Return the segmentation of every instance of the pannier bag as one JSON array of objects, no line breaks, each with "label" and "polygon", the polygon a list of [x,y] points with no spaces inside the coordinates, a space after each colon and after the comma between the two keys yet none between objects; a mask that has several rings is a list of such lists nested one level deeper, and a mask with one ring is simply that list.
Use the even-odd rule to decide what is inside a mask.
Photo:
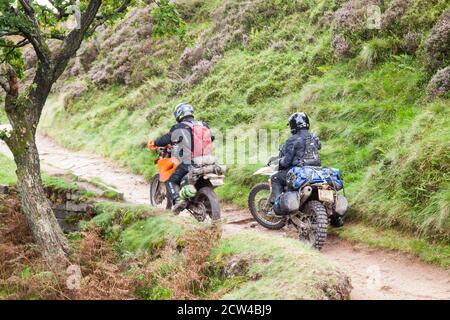
[{"label": "pannier bag", "polygon": [[299,210],[300,204],[300,195],[298,191],[289,191],[281,194],[275,201],[273,208],[276,214],[279,215],[287,215],[295,211]]},{"label": "pannier bag", "polygon": [[289,170],[287,177],[287,183],[290,189],[294,190],[298,190],[306,184],[327,183],[337,191],[343,188],[343,181],[341,177],[340,170],[335,168],[321,167],[303,166],[305,167],[295,167]]}]

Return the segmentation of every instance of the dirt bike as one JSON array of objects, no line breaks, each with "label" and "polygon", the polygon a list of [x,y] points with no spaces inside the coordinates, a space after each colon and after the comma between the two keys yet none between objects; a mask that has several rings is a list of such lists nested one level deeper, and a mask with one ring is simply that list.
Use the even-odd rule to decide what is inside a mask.
[{"label": "dirt bike", "polygon": [[[200,161],[195,159],[188,174],[182,179],[180,195],[185,194],[190,194],[190,198],[184,198],[187,202],[186,210],[196,218],[200,222],[205,221],[208,216],[212,220],[218,220],[221,216],[220,206],[218,197],[214,190],[217,187],[223,185],[224,175],[226,168],[216,164],[215,157],[207,156]],[[152,206],[170,210],[172,206],[172,202],[166,189],[166,183],[177,167],[180,163],[177,157],[172,157],[172,145],[164,147],[149,146],[150,150],[158,151],[158,158],[154,161],[158,169],[158,173],[153,176],[150,183],[150,201]],[[191,188],[185,193],[182,188]]]},{"label": "dirt bike", "polygon": [[[286,226],[290,228],[294,228],[298,231],[300,240],[308,243],[320,250],[324,245],[326,241],[327,235],[328,224],[338,227],[343,225],[343,217],[348,207],[347,200],[330,186],[328,183],[317,183],[304,185],[299,191],[300,200],[298,209],[286,215],[269,214],[273,209],[270,199],[271,189],[270,178],[267,183],[260,183],[254,186],[251,190],[248,197],[248,203],[250,211],[256,221],[267,229],[276,230],[280,229]],[[278,158],[271,159],[268,166],[257,170],[253,175],[258,175],[271,176],[278,172]],[[290,189],[286,186],[285,191]]]}]

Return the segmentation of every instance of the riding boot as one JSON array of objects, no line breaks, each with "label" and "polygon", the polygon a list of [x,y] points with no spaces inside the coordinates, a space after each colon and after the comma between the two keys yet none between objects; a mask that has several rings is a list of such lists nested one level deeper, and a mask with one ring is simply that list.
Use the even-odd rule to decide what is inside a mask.
[{"label": "riding boot", "polygon": [[167,185],[167,190],[172,201],[172,211],[176,213],[179,213],[185,209],[187,204],[186,201],[181,198],[179,194],[180,190],[180,186],[177,184],[172,182],[168,182]]},{"label": "riding boot", "polygon": [[[272,188],[271,193],[269,196],[269,201],[272,207],[275,203],[276,199],[282,194],[284,188],[283,187],[279,182],[277,179],[272,179],[271,190]],[[267,213],[267,216],[277,216],[273,208]]]},{"label": "riding boot", "polygon": [[271,190],[272,188],[271,193],[269,199],[270,203],[273,205],[278,197],[282,194],[284,188],[280,182],[274,179],[273,181],[272,179]]}]

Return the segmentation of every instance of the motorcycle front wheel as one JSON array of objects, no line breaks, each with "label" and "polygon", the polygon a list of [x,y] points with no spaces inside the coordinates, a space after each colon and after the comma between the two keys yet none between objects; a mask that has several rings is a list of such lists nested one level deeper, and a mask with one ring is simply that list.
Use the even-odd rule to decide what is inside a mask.
[{"label": "motorcycle front wheel", "polygon": [[164,182],[160,182],[159,175],[160,174],[156,174],[156,175],[152,177],[150,184],[150,202],[151,206],[162,209],[171,209],[172,204],[167,194],[167,192],[166,187]]},{"label": "motorcycle front wheel", "polygon": [[282,218],[274,216],[268,216],[268,213],[271,211],[272,207],[269,201],[270,193],[270,187],[268,183],[261,183],[254,186],[250,192],[248,198],[248,203],[249,209],[252,215],[256,221],[264,227],[268,229],[274,230],[278,230],[284,227],[286,223],[286,218]]}]

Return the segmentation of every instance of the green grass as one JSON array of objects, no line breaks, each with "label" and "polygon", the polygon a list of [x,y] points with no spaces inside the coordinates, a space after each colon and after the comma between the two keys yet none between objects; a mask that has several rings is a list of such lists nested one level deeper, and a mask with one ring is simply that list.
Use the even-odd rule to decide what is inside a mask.
[{"label": "green grass", "polygon": [[120,238],[120,245],[131,252],[144,251],[149,251],[151,252],[164,246],[165,241],[176,240],[182,236],[186,231],[182,224],[177,223],[177,221],[163,216],[155,216],[154,218],[136,222],[124,230]]},{"label": "green grass", "polygon": [[15,185],[17,178],[15,173],[16,169],[15,162],[10,159],[4,155],[0,153],[0,184],[7,185]]},{"label": "green grass", "polygon": [[9,121],[3,108],[3,103],[4,103],[0,98],[0,125],[3,124],[7,124]]},{"label": "green grass", "polygon": [[341,238],[350,241],[363,243],[371,247],[392,250],[398,250],[418,257],[423,261],[436,265],[445,269],[449,268],[450,264],[450,246],[446,243],[431,243],[423,239],[411,237],[410,235],[402,233],[392,229],[384,229],[369,227],[362,224],[347,223],[344,228],[332,229],[332,233],[337,235]]},{"label": "green grass", "polygon": [[161,249],[166,243],[166,241],[177,241],[188,230],[199,227],[192,217],[184,218],[175,218],[170,212],[156,213],[154,208],[144,205],[138,205],[110,202],[98,203],[95,208],[96,216],[89,221],[85,221],[81,223],[81,228],[85,230],[91,225],[95,225],[101,229],[106,239],[114,243],[118,252],[123,255],[128,252],[137,253],[151,253],[157,249]]},{"label": "green grass", "polygon": [[95,208],[96,216],[88,222],[83,222],[84,224],[83,229],[89,226],[87,224],[94,224],[106,231],[115,224],[128,225],[142,217],[148,216],[153,214],[155,208],[145,205],[140,205],[123,203],[111,202],[98,202]]},{"label": "green grass", "polygon": [[75,183],[70,181],[68,181],[59,177],[51,176],[45,173],[42,174],[42,175],[44,186],[51,188],[55,190],[62,190],[75,191],[80,190],[79,186]]},{"label": "green grass", "polygon": [[123,195],[119,193],[116,189],[116,187],[108,185],[101,180],[101,179],[96,177],[92,178],[84,178],[74,177],[75,179],[87,182],[102,190],[101,196],[112,201],[117,200],[123,200]]}]

